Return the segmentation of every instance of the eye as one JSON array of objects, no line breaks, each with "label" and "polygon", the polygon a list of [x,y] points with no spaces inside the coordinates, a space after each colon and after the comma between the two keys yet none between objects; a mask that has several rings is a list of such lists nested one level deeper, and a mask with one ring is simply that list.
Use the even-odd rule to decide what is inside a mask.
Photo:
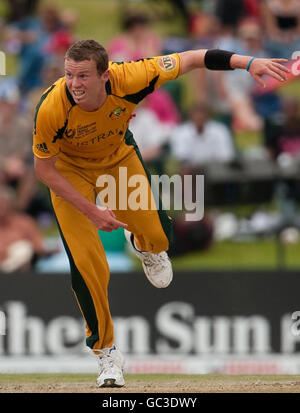
[{"label": "eye", "polygon": [[65,76],[65,77],[69,79],[73,77],[72,76],[70,73],[66,73]]}]

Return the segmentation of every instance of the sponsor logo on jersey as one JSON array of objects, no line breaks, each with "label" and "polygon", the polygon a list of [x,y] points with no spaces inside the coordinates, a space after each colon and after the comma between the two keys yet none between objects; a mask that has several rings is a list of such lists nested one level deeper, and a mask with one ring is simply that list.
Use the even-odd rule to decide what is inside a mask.
[{"label": "sponsor logo on jersey", "polygon": [[118,119],[125,114],[126,110],[126,108],[116,107],[118,108],[116,108],[110,113],[109,117],[113,120]]},{"label": "sponsor logo on jersey", "polygon": [[89,124],[83,125],[80,124],[73,128],[66,129],[64,133],[66,138],[71,140],[72,138],[79,139],[88,136],[97,132],[97,129],[96,122],[94,122]]},{"label": "sponsor logo on jersey", "polygon": [[36,149],[41,152],[45,153],[50,154],[50,151],[49,151],[46,143],[42,143],[40,144],[36,144]]},{"label": "sponsor logo on jersey", "polygon": [[76,131],[75,129],[67,129],[65,132],[66,137],[70,139],[74,138]]},{"label": "sponsor logo on jersey", "polygon": [[175,57],[170,55],[166,56],[163,56],[159,58],[158,63],[161,69],[165,71],[169,71],[173,70],[176,66],[177,63]]},{"label": "sponsor logo on jersey", "polygon": [[[121,127],[112,130],[108,130],[96,136],[89,137],[89,139],[87,140],[81,140],[73,139],[68,141],[68,144],[74,145],[78,147],[93,145],[103,141],[109,138],[116,138],[117,136],[121,139],[123,139],[124,132],[127,128],[127,121],[125,124],[125,121]],[[77,138],[77,136],[74,137]]]}]

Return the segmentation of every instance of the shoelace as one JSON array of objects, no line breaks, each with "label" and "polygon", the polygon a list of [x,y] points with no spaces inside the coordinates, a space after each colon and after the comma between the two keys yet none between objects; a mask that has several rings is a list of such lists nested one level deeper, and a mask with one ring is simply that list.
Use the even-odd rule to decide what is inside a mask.
[{"label": "shoelace", "polygon": [[145,265],[150,265],[150,266],[166,268],[167,266],[167,264],[164,252],[162,252],[158,254],[149,254],[143,256],[145,256],[144,261]]}]

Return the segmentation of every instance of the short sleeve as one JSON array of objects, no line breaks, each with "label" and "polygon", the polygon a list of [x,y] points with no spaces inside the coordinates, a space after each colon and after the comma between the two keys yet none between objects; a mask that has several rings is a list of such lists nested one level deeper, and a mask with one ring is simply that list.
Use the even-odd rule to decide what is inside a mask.
[{"label": "short sleeve", "polygon": [[156,57],[154,58],[155,68],[158,71],[159,77],[156,87],[158,87],[170,80],[176,79],[179,76],[181,68],[181,59],[178,53],[174,54]]},{"label": "short sleeve", "polygon": [[59,98],[54,96],[50,96],[51,87],[42,97],[36,108],[36,112],[34,121],[33,140],[33,153],[39,158],[50,158],[56,155],[60,152],[60,145],[59,132],[63,129],[65,118],[64,110]]},{"label": "short sleeve", "polygon": [[180,73],[181,67],[181,59],[178,53],[174,53],[174,54],[138,60],[136,61],[111,64],[112,76],[114,83],[115,93],[120,96],[135,96],[137,101],[141,100],[144,97],[158,87],[170,80],[176,79]]}]

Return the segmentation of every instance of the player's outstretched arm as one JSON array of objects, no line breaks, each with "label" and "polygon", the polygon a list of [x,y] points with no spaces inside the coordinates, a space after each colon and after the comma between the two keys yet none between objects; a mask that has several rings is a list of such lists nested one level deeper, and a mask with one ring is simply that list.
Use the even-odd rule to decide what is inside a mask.
[{"label": "player's outstretched arm", "polygon": [[286,80],[286,75],[289,71],[289,69],[281,64],[288,61],[284,59],[257,58],[250,56],[245,56],[226,51],[215,49],[210,50],[203,49],[199,50],[193,50],[180,53],[181,61],[181,75],[182,75],[198,68],[204,68],[212,70],[224,70],[243,69],[248,70],[251,76],[259,83],[263,86],[266,86],[262,78],[263,75],[268,75],[282,82]]}]

